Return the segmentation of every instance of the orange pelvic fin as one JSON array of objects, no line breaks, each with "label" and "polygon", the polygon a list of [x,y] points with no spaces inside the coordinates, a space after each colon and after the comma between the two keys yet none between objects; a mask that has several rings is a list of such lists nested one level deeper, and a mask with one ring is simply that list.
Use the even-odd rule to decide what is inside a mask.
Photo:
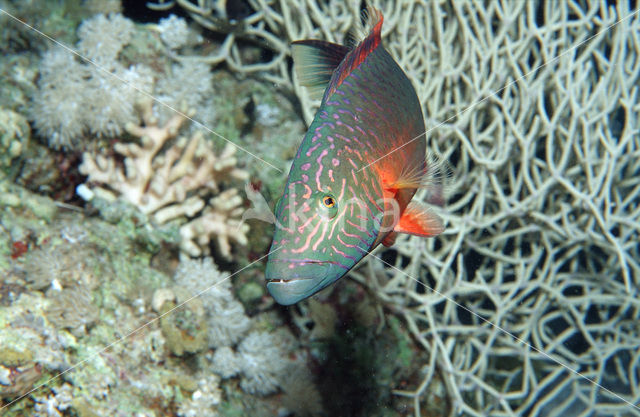
[{"label": "orange pelvic fin", "polygon": [[411,201],[403,213],[398,223],[394,228],[394,232],[410,234],[423,237],[432,237],[444,232],[444,227],[441,219],[430,210],[427,206],[415,201]]},{"label": "orange pelvic fin", "polygon": [[391,247],[395,242],[397,235],[394,231],[392,231],[383,239],[381,243],[386,247]]}]

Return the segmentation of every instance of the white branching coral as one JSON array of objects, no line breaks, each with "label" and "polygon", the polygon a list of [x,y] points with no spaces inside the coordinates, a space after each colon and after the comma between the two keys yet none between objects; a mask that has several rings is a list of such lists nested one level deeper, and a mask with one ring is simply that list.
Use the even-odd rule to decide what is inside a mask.
[{"label": "white branching coral", "polygon": [[248,226],[240,223],[241,210],[237,210],[243,199],[233,198],[237,192],[232,189],[227,189],[211,200],[211,205],[206,206],[205,195],[220,193],[220,183],[235,180],[244,181],[248,179],[248,172],[237,167],[237,162],[234,156],[236,148],[228,144],[220,155],[216,155],[211,144],[198,131],[190,137],[178,137],[178,133],[186,118],[183,114],[176,114],[162,127],[158,126],[152,114],[151,101],[146,101],[141,105],[144,125],[126,124],[127,131],[140,138],[140,143],[117,143],[114,147],[115,152],[124,157],[123,168],[113,156],[84,154],[82,163],[79,168],[81,173],[86,175],[92,191],[112,199],[117,196],[134,205],[146,214],[152,215],[156,222],[163,223],[179,217],[193,217],[203,211],[199,217],[182,226],[180,234],[184,236],[182,249],[194,256],[208,252],[208,244],[214,237],[221,255],[229,258],[231,253],[230,240],[246,246]]},{"label": "white branching coral", "polygon": [[[217,248],[220,254],[229,259],[231,255],[231,240],[245,247],[248,243],[247,234],[250,226],[242,222],[241,217],[245,209],[242,204],[243,200],[237,189],[233,188],[224,191],[209,201],[209,205],[205,208],[201,215],[181,227],[180,232],[182,240],[182,249],[192,256],[199,256],[207,253],[209,240],[214,236]],[[228,147],[227,149],[236,149]]]}]

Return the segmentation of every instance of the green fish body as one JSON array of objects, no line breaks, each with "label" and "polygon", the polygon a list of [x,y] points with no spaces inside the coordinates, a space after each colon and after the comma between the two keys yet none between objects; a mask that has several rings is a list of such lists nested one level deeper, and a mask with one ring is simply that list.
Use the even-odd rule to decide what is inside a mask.
[{"label": "green fish body", "polygon": [[277,302],[284,305],[293,304],[314,294],[342,277],[380,243],[391,245],[397,232],[428,236],[438,235],[443,229],[440,220],[420,205],[411,200],[427,171],[425,129],[420,103],[411,82],[381,44],[382,14],[376,10],[371,10],[372,23],[369,35],[353,49],[317,40],[295,42],[293,46],[294,59],[301,83],[313,87],[328,82],[321,105],[300,146],[291,168],[283,195],[276,207],[276,228],[266,269],[267,288]]}]

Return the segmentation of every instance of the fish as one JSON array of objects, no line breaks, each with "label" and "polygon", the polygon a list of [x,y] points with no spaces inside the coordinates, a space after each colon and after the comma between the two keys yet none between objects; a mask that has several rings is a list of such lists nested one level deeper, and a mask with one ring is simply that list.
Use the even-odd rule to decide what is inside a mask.
[{"label": "fish", "polygon": [[[299,147],[290,169],[284,191],[274,209],[276,226],[265,271],[267,289],[276,302],[282,305],[291,305],[311,296],[345,276],[356,264],[380,244],[391,246],[399,232],[425,237],[436,236],[445,230],[441,219],[430,210],[429,206],[412,199],[417,189],[438,184],[429,180],[431,168],[426,150],[425,128],[420,101],[409,79],[381,42],[383,14],[369,5],[366,26],[368,35],[352,48],[320,40],[302,40],[291,43],[295,71],[301,85],[308,87],[312,94],[322,95],[321,103]],[[440,200],[441,192],[432,189],[433,201]]]}]

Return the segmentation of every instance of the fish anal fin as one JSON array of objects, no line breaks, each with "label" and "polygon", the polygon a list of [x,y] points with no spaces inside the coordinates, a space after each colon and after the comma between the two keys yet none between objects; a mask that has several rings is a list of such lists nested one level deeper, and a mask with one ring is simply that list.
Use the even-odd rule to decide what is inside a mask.
[{"label": "fish anal fin", "polygon": [[295,71],[301,85],[309,88],[311,95],[315,98],[322,98],[323,93],[330,81],[334,71],[340,64],[350,49],[344,46],[320,40],[301,40],[292,43],[292,53]]},{"label": "fish anal fin", "polygon": [[403,233],[424,237],[431,237],[436,236],[444,231],[444,227],[441,219],[426,206],[415,201],[411,201],[403,213],[398,223],[394,228],[394,232]]}]

